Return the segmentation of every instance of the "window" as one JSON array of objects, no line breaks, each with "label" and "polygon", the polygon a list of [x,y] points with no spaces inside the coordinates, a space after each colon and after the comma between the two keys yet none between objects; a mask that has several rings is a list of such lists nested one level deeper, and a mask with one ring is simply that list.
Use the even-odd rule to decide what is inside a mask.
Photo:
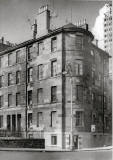
[{"label": "window", "polygon": [[93,102],[95,99],[95,93],[92,93],[91,96]]},{"label": "window", "polygon": [[11,54],[8,54],[8,65],[13,65],[14,59],[14,57],[13,53],[9,53]]},{"label": "window", "polygon": [[29,46],[28,49],[28,58],[27,56],[28,60],[29,60],[33,59],[32,58],[33,47],[31,46]]},{"label": "window", "polygon": [[44,47],[44,43],[43,42],[39,42],[38,45],[38,55],[44,54],[43,53]]},{"label": "window", "polygon": [[91,55],[94,56],[94,52],[95,51],[91,50]]},{"label": "window", "polygon": [[8,107],[12,106],[12,94],[8,94]]},{"label": "window", "polygon": [[0,115],[0,128],[3,128],[3,115]]},{"label": "window", "polygon": [[51,125],[49,126],[54,127],[56,126],[56,111],[52,111],[51,114]]},{"label": "window", "polygon": [[16,84],[19,84],[20,82],[20,71],[17,71],[16,74]]},{"label": "window", "polygon": [[83,47],[83,39],[82,35],[76,35],[75,43],[76,49],[82,49]]},{"label": "window", "polygon": [[55,37],[51,39],[51,52],[53,52],[57,50],[57,38]]},{"label": "window", "polygon": [[3,96],[4,95],[0,96],[0,108],[4,107],[3,106]]},{"label": "window", "polygon": [[57,100],[57,86],[52,86],[51,89],[51,102],[56,102]]},{"label": "window", "polygon": [[83,126],[83,111],[76,111],[76,126]]},{"label": "window", "polygon": [[3,86],[3,76],[0,76],[0,88],[4,87]]},{"label": "window", "polygon": [[11,116],[9,115],[7,115],[7,130],[10,131],[11,129]]},{"label": "window", "polygon": [[29,91],[28,92],[28,105],[32,105],[32,90],[31,90]]},{"label": "window", "polygon": [[32,113],[28,113],[28,127],[29,129],[32,125]]},{"label": "window", "polygon": [[83,101],[83,86],[81,85],[76,85],[76,99],[79,101]]},{"label": "window", "polygon": [[38,127],[42,125],[43,123],[43,113],[42,112],[38,112],[37,115],[37,125]]},{"label": "window", "polygon": [[16,93],[16,105],[17,107],[20,103],[20,93]]},{"label": "window", "polygon": [[21,51],[19,50],[17,51],[16,52],[16,63],[19,63],[20,61],[21,56],[20,58],[21,54],[20,55]]},{"label": "window", "polygon": [[13,78],[12,73],[9,73],[8,76],[8,86],[13,84]]},{"label": "window", "polygon": [[43,89],[41,88],[40,87],[37,91],[37,99],[38,103],[41,103],[39,104],[43,103]]},{"label": "window", "polygon": [[51,144],[53,145],[57,145],[57,136],[56,135],[52,135],[51,138]]},{"label": "window", "polygon": [[33,80],[33,68],[29,68],[28,71],[28,83],[32,82]]},{"label": "window", "polygon": [[105,123],[105,129],[107,129],[109,124],[109,119],[106,115],[104,119]]},{"label": "window", "polygon": [[51,62],[51,76],[53,77],[57,75],[57,60],[55,60]]},{"label": "window", "polygon": [[43,79],[43,65],[42,64],[38,66],[38,78],[39,80]]},{"label": "window", "polygon": [[76,75],[83,75],[83,65],[81,64],[75,64],[75,69]]}]

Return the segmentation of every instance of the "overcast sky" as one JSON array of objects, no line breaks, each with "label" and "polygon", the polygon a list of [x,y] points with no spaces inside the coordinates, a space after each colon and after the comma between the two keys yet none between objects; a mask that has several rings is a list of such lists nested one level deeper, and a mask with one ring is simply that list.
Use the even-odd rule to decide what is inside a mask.
[{"label": "overcast sky", "polygon": [[19,43],[32,38],[32,33],[30,25],[28,21],[28,19],[30,19],[32,24],[38,12],[38,10],[40,6],[48,3],[53,12],[54,10],[54,14],[56,14],[59,16],[56,18],[54,18],[52,22],[54,27],[57,27],[66,24],[66,18],[70,23],[71,21],[74,23],[85,18],[87,19],[87,23],[89,24],[90,30],[93,28],[97,15],[98,16],[100,8],[104,7],[105,1],[99,1],[101,0],[93,1],[94,0],[88,1],[64,0],[0,0],[0,37],[4,36],[6,41],[7,40],[14,43]]}]

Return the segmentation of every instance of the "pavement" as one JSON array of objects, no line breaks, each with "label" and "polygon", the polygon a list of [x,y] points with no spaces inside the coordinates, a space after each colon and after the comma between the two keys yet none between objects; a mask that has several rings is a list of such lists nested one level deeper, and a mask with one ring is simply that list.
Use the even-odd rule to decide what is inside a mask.
[{"label": "pavement", "polygon": [[100,151],[104,150],[102,151],[107,150],[113,150],[113,146],[107,146],[105,147],[100,147],[94,148],[90,148],[76,149],[72,151],[68,149],[69,150],[65,149],[60,150],[62,149],[44,149],[30,148],[2,148],[4,147],[0,148],[0,151],[16,151],[31,152],[72,152],[87,151]]}]

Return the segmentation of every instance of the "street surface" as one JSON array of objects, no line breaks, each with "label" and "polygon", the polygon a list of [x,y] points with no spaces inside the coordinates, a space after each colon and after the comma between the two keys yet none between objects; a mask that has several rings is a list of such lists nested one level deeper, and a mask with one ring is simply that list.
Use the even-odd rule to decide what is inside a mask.
[{"label": "street surface", "polygon": [[103,150],[101,151],[86,151],[70,152],[32,152],[16,151],[0,151],[0,160],[112,160],[112,150]]}]

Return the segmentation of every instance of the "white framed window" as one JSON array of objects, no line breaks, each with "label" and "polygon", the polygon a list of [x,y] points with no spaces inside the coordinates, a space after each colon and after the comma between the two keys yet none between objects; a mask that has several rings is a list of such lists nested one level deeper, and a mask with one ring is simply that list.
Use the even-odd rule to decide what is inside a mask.
[{"label": "white framed window", "polygon": [[51,135],[51,145],[57,145],[57,135]]}]

